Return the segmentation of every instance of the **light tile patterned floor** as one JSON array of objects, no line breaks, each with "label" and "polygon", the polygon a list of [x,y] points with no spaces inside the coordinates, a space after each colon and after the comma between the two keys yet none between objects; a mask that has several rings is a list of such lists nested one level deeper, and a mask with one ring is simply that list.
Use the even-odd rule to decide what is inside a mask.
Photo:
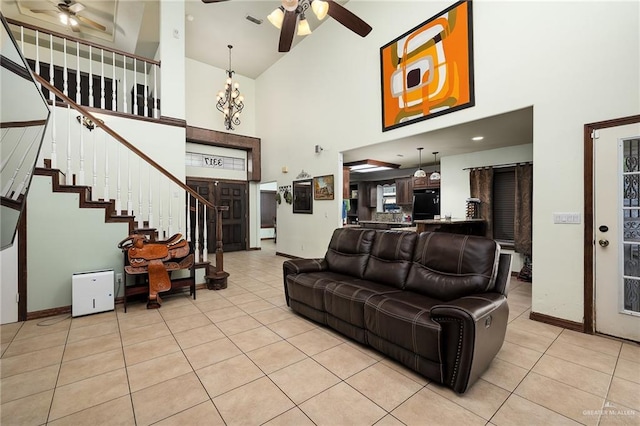
[{"label": "light tile patterned floor", "polygon": [[144,303],[131,304],[126,315],[120,304],[115,311],[72,319],[65,316],[1,326],[0,393],[1,425],[145,425],[149,424],[178,425],[387,425],[416,424],[489,425],[640,424],[640,346],[602,337],[585,335],[529,320],[531,285],[513,280],[509,297],[510,319],[504,346],[486,373],[463,397],[431,382],[375,352],[291,312],[285,305],[282,287],[282,257],[276,257],[273,242],[264,241],[263,250],[225,254],[225,267],[231,274],[228,289],[219,291],[199,290],[195,301],[185,295],[168,296],[160,310],[147,310]]}]

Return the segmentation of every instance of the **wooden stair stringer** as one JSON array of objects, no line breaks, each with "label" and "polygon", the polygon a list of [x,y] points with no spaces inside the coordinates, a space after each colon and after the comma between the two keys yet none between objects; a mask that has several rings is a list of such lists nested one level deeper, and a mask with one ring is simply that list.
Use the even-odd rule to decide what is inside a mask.
[{"label": "wooden stair stringer", "polygon": [[135,216],[129,215],[116,215],[115,206],[115,200],[103,201],[95,201],[91,200],[91,187],[82,185],[68,185],[59,183],[62,172],[58,169],[44,168],[36,167],[34,171],[34,175],[43,176],[47,176],[52,178],[52,188],[53,192],[68,193],[77,193],[79,196],[79,208],[83,208],[104,209],[105,215],[105,223],[128,223],[128,228],[129,234],[132,234],[136,226]]}]

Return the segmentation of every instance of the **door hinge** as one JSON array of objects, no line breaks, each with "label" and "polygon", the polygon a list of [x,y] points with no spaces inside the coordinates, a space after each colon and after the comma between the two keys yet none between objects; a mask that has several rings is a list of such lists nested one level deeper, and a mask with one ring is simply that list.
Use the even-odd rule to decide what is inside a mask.
[{"label": "door hinge", "polygon": [[591,138],[594,139],[599,139],[599,130],[593,130],[591,133]]}]

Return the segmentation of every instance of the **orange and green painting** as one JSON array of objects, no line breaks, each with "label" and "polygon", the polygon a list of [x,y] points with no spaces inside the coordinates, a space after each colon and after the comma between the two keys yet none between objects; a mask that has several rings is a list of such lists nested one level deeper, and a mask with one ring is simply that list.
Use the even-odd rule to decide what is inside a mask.
[{"label": "orange and green painting", "polygon": [[383,132],[412,123],[473,106],[475,104],[473,88],[473,71],[471,1],[460,1],[384,46],[380,48],[382,89],[382,98]]}]

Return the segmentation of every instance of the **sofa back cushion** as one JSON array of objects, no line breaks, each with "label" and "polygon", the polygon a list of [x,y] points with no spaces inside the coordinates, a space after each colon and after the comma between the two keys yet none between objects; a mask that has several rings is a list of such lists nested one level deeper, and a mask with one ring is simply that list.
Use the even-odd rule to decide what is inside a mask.
[{"label": "sofa back cushion", "polygon": [[375,231],[369,229],[347,228],[339,228],[334,231],[327,251],[325,257],[329,270],[360,278],[362,278],[368,261],[375,236]]},{"label": "sofa back cushion", "polygon": [[371,255],[364,274],[365,279],[381,283],[402,289],[404,288],[407,276],[411,266],[418,234],[414,232],[394,231],[376,231],[375,239],[372,246]]},{"label": "sofa back cushion", "polygon": [[495,241],[482,237],[436,232],[425,232],[419,235],[405,289],[417,292],[444,301],[449,301],[466,295],[491,291],[494,287],[500,251],[500,247]]}]

